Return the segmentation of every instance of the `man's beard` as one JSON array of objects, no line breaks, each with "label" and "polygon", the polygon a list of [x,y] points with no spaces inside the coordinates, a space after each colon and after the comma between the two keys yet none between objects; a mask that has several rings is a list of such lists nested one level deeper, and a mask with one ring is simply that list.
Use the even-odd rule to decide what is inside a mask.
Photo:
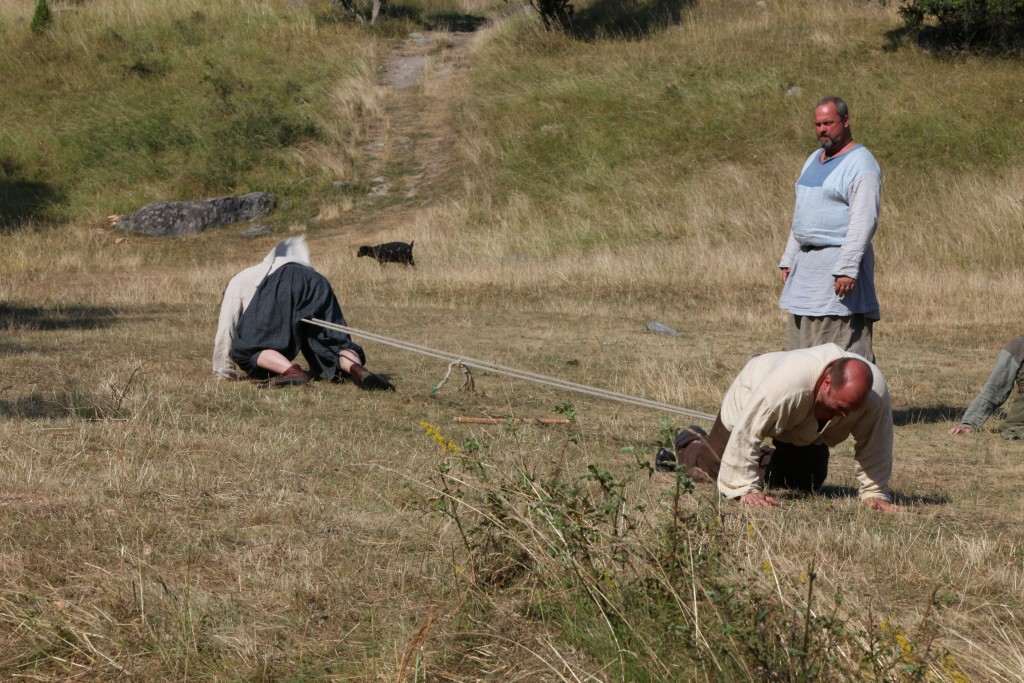
[{"label": "man's beard", "polygon": [[819,138],[819,147],[827,151],[833,148],[839,141],[836,139],[826,136]]}]

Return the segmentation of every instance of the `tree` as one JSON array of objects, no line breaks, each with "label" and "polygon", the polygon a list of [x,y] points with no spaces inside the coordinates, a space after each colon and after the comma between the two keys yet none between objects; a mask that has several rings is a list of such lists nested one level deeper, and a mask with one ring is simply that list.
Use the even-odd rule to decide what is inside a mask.
[{"label": "tree", "polygon": [[360,22],[365,21],[363,14],[368,4],[371,5],[370,18],[370,23],[375,24],[379,16],[385,5],[386,0],[372,0],[372,3],[367,0],[332,0],[332,5],[341,6],[345,11],[354,15]]},{"label": "tree", "polygon": [[546,29],[550,30],[554,28],[566,29],[570,27],[573,15],[575,10],[571,0],[529,0],[531,6],[537,11],[541,18]]},{"label": "tree", "polygon": [[47,0],[38,0],[32,20],[30,24],[30,28],[32,32],[38,34],[45,30],[53,20],[53,16]]},{"label": "tree", "polygon": [[[1007,51],[1020,50],[1024,45],[1024,0],[905,0],[899,10],[908,26],[922,31],[922,37],[927,36],[935,43],[958,49],[986,48]],[[925,22],[929,17],[937,22],[935,27],[926,26]]]}]

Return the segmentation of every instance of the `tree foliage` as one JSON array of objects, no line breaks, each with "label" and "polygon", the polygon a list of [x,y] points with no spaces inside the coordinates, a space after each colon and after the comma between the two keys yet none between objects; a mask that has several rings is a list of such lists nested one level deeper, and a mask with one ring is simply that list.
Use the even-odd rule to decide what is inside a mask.
[{"label": "tree foliage", "polygon": [[[1017,51],[1024,47],[1024,0],[908,0],[900,6],[900,13],[910,27],[923,28],[935,42],[953,48],[991,48],[1009,51]],[[935,19],[937,26],[927,26],[928,19]]]},{"label": "tree foliage", "polygon": [[573,14],[575,10],[571,0],[530,0],[530,4],[539,14],[543,22],[546,29],[566,29],[570,27]]},{"label": "tree foliage", "polygon": [[366,20],[367,14],[371,24],[375,24],[386,3],[386,0],[332,0],[332,5],[340,7],[346,12],[352,14],[361,23]]},{"label": "tree foliage", "polygon": [[38,34],[45,30],[53,20],[53,16],[47,0],[38,0],[30,26],[32,32]]}]

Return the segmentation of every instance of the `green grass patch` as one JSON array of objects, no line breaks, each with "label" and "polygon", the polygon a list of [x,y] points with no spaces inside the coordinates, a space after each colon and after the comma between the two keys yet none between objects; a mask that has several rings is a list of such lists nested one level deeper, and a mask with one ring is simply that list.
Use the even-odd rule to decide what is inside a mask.
[{"label": "green grass patch", "polygon": [[128,2],[78,4],[59,14],[44,35],[19,34],[11,16],[2,17],[11,43],[0,59],[0,83],[8,100],[19,104],[0,113],[0,143],[8,185],[36,182],[50,189],[49,196],[39,190],[30,206],[5,211],[8,225],[28,213],[41,220],[63,221],[123,213],[155,199],[191,199],[261,190],[276,192],[284,200],[301,199],[334,180],[326,169],[298,162],[290,152],[314,141],[342,153],[355,131],[355,120],[337,120],[338,110],[330,95],[337,84],[368,72],[375,36],[350,25],[317,26],[306,8],[282,11],[270,3],[154,3],[143,7]]},{"label": "green grass patch", "polygon": [[[721,200],[685,191],[694,179],[720,177],[723,166],[739,166],[757,188],[780,198],[777,205],[765,206],[780,234],[788,219],[793,178],[776,173],[781,168],[795,169],[814,146],[809,113],[820,96],[841,93],[851,104],[855,137],[872,150],[886,174],[881,244],[898,232],[886,230],[895,216],[928,210],[943,187],[976,175],[1012,171],[1019,163],[1015,113],[1024,106],[1017,94],[1018,66],[1013,61],[984,58],[935,58],[906,45],[890,48],[885,34],[900,21],[893,10],[870,4],[839,10],[841,26],[823,20],[829,14],[771,3],[739,6],[696,5],[682,11],[677,25],[639,41],[609,39],[587,42],[540,29],[535,21],[516,21],[487,45],[464,103],[467,127],[487,142],[488,155],[477,170],[482,193],[503,207],[521,194],[540,212],[557,216],[564,229],[549,231],[550,238],[592,248],[596,243],[628,244],[638,236],[619,211],[627,201],[656,213],[679,216],[674,230],[685,236],[709,227],[687,224],[687,203]],[[969,103],[985,101],[1007,115],[979,115]],[[1002,241],[992,247],[976,254],[979,262],[1005,251]],[[639,229],[646,240],[672,231],[648,227]],[[904,181],[906,174],[932,179],[930,187]],[[900,238],[926,230],[898,225]],[[577,230],[572,224],[602,227]]]}]

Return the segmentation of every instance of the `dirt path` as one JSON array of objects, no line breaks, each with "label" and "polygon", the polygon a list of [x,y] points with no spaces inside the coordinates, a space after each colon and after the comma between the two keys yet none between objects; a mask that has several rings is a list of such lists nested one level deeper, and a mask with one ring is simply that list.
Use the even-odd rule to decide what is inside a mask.
[{"label": "dirt path", "polygon": [[367,197],[358,200],[351,219],[346,222],[346,232],[359,234],[369,239],[411,223],[416,213],[444,198],[456,181],[452,173],[454,167],[453,150],[457,142],[457,132],[453,123],[452,102],[447,96],[453,89],[468,61],[468,48],[481,32],[444,32],[424,31],[412,33],[387,59],[380,72],[378,83],[386,88],[384,115],[370,124],[359,174],[370,185]]}]

